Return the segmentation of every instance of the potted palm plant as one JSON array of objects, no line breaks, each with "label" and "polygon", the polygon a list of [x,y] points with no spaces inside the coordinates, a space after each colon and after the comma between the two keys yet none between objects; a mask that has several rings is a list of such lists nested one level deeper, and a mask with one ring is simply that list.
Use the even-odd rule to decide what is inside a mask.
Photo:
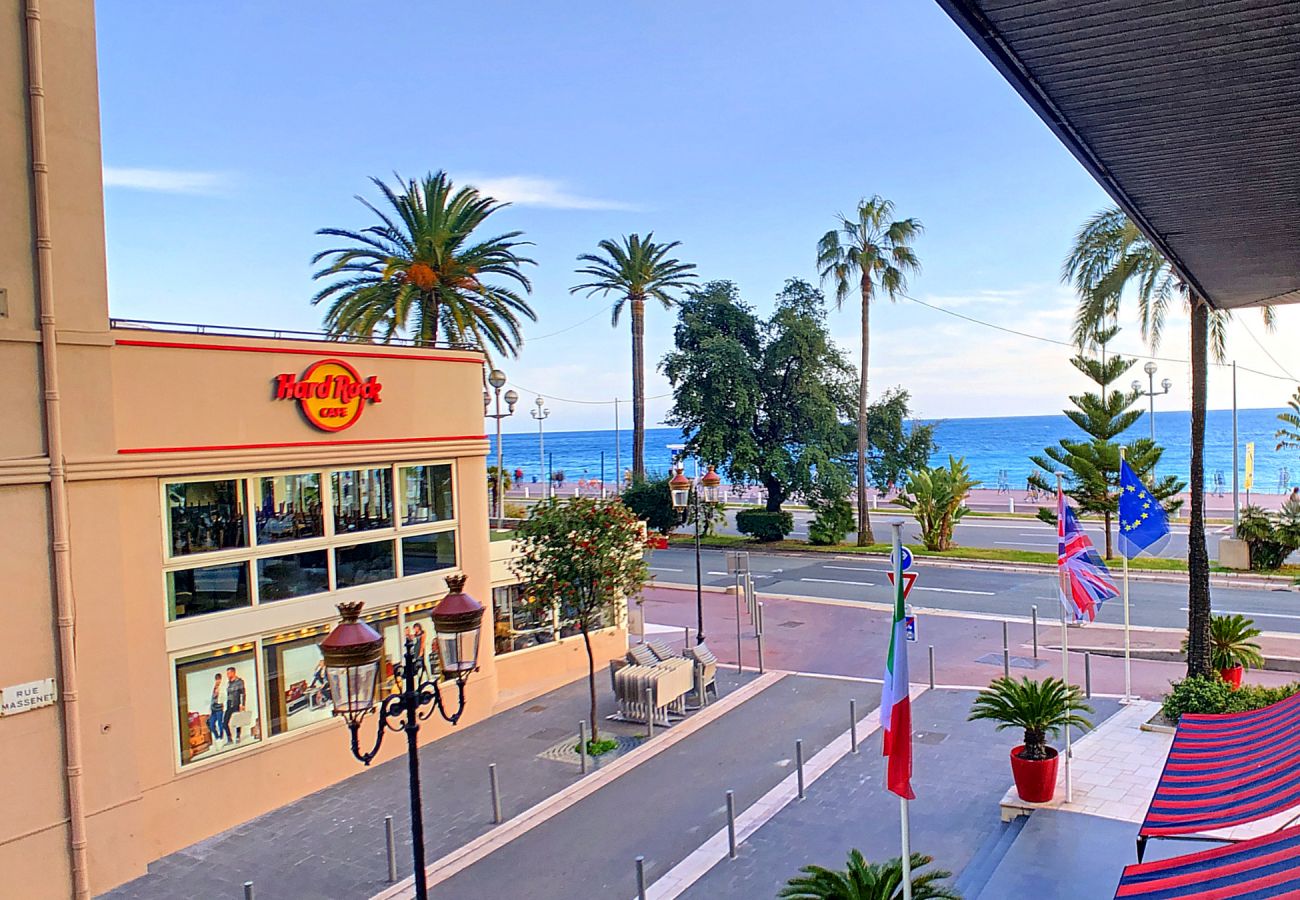
[{"label": "potted palm plant", "polygon": [[1235,689],[1240,687],[1245,669],[1262,667],[1264,663],[1259,644],[1252,640],[1261,634],[1260,629],[1254,627],[1254,621],[1240,614],[1212,616],[1210,625],[1211,665],[1218,670],[1222,678]]},{"label": "potted palm plant", "polygon": [[[789,880],[778,895],[783,900],[900,900],[904,897],[902,862],[901,857],[891,859],[884,863],[867,863],[862,853],[855,849],[850,853],[846,870],[833,870],[814,865],[807,865],[800,870],[802,874]],[[915,900],[960,900],[960,895],[939,881],[952,877],[950,872],[938,870],[918,874],[919,870],[931,863],[932,857],[915,853],[910,855],[911,873],[911,897]]]},{"label": "potted palm plant", "polygon": [[1020,798],[1027,802],[1050,802],[1054,793],[1059,759],[1055,749],[1047,745],[1048,738],[1068,725],[1082,729],[1092,728],[1091,722],[1081,714],[1094,711],[1083,702],[1081,690],[1053,676],[1038,682],[1025,676],[1019,680],[1001,676],[976,696],[968,720],[989,720],[997,722],[997,730],[1008,728],[1023,728],[1023,743],[1010,751],[1010,758],[1014,781]]}]

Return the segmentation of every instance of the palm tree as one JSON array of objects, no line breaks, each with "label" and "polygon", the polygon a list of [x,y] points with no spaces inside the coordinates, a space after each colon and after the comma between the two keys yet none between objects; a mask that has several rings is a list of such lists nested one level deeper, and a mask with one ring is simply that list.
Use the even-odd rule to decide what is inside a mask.
[{"label": "palm tree", "polygon": [[1300,449],[1300,388],[1297,389],[1293,397],[1288,400],[1289,412],[1279,413],[1277,417],[1282,424],[1275,434],[1279,441],[1275,449],[1279,451],[1286,449]]},{"label": "palm tree", "polygon": [[599,243],[600,254],[580,254],[577,261],[590,264],[575,270],[578,275],[590,276],[594,280],[573,286],[569,292],[586,291],[588,295],[616,293],[618,297],[612,308],[611,326],[617,327],[624,305],[630,306],[632,338],[633,396],[633,429],[632,468],[634,480],[644,478],[645,408],[644,379],[644,350],[645,304],[647,299],[657,299],[665,309],[672,306],[674,298],[670,292],[686,288],[694,282],[694,264],[684,263],[667,255],[681,242],[654,243],[652,231],[643,239],[637,234],[623,237],[622,244],[606,239]]},{"label": "palm tree", "polygon": [[[866,862],[862,853],[855,848],[850,853],[846,870],[832,870],[809,864],[800,870],[803,874],[790,879],[777,896],[784,900],[900,900],[903,896],[903,874],[901,858],[894,858],[880,864]],[[911,897],[915,900],[960,900],[960,895],[938,881],[951,877],[951,872],[936,870],[918,875],[917,871],[933,861],[930,856],[914,853],[910,855],[911,877]]]},{"label": "palm tree", "polygon": [[387,343],[406,331],[419,344],[433,343],[441,334],[445,341],[472,343],[513,357],[522,343],[518,316],[536,321],[536,314],[515,289],[485,281],[487,275],[513,282],[527,294],[532,287],[521,266],[536,262],[515,252],[530,242],[515,240],[522,235],[518,230],[479,240],[474,234],[493,213],[507,206],[469,186],[456,189],[448,175],[439,170],[419,180],[401,181],[393,189],[375,177],[371,179],[384,197],[384,210],[360,196],[356,197],[380,222],[358,231],[334,228],[321,228],[317,234],[343,239],[351,245],[323,250],[312,257],[313,264],[329,259],[329,264],[313,275],[314,279],[336,278],[312,299],[314,305],[330,299],[324,323],[331,336],[376,338]]},{"label": "palm tree", "polygon": [[868,405],[869,311],[871,299],[883,290],[893,302],[906,288],[908,274],[920,272],[920,262],[910,244],[924,229],[915,217],[893,221],[894,203],[877,196],[859,202],[856,220],[839,214],[839,227],[825,233],[817,245],[817,262],[822,279],[834,281],[837,308],[856,290],[861,299],[861,362],[857,427],[857,545],[866,546],[874,542],[867,503]]},{"label": "palm tree", "polygon": [[[1158,349],[1168,308],[1176,295],[1183,298],[1191,313],[1191,443],[1189,483],[1190,503],[1188,567],[1189,577],[1188,628],[1188,675],[1211,674],[1209,564],[1204,521],[1204,454],[1208,353],[1212,346],[1216,362],[1224,362],[1228,312],[1214,309],[1179,277],[1165,258],[1118,206],[1111,206],[1096,213],[1081,228],[1063,267],[1063,280],[1073,283],[1079,295],[1074,338],[1082,348],[1096,331],[1116,319],[1125,287],[1135,286],[1142,334],[1154,353]],[[1270,329],[1274,324],[1272,308],[1263,307],[1264,323]]]}]

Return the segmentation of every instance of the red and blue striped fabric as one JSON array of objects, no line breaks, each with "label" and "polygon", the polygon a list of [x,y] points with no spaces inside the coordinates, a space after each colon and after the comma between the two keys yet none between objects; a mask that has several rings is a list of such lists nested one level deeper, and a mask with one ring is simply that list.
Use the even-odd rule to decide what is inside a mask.
[{"label": "red and blue striped fabric", "polygon": [[1146,837],[1192,834],[1251,822],[1300,806],[1300,694],[1261,709],[1245,713],[1214,715],[1188,714],[1181,718],[1162,774],[1139,835]]},{"label": "red and blue striped fabric", "polygon": [[1108,569],[1075,516],[1062,491],[1058,489],[1057,519],[1058,527],[1058,569],[1060,584],[1059,590],[1062,603],[1075,622],[1094,621],[1097,611],[1106,600],[1119,596],[1119,592],[1111,578]]},{"label": "red and blue striped fabric", "polygon": [[1149,900],[1269,900],[1300,897],[1300,828],[1289,828],[1246,841],[1174,858],[1125,867],[1115,898],[1143,898]]}]

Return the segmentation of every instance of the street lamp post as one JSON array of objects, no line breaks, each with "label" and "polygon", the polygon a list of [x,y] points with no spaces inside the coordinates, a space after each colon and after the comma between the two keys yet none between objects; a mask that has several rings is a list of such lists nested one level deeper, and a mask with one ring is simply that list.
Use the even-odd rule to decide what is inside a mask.
[{"label": "street lamp post", "polygon": [[491,405],[493,395],[486,390],[484,392],[485,417],[496,419],[496,439],[497,457],[495,517],[499,526],[503,516],[504,487],[503,483],[504,477],[502,435],[501,425],[502,419],[513,415],[519,397],[513,389],[507,391],[504,396],[508,409],[503,413],[501,409],[501,389],[506,383],[506,376],[500,369],[494,369],[489,373],[488,381],[492,388],[495,396],[495,412],[487,412]]},{"label": "street lamp post", "polygon": [[688,508],[693,509],[694,523],[694,541],[696,572],[697,626],[697,645],[705,642],[702,596],[702,572],[700,534],[701,503],[714,503],[718,500],[721,478],[712,465],[708,466],[707,472],[694,483],[684,475],[683,466],[679,461],[676,471],[669,483],[673,507],[682,513],[684,522]]},{"label": "street lamp post", "polygon": [[[363,602],[338,603],[341,621],[320,644],[329,684],[334,715],[343,717],[349,728],[351,753],[367,767],[377,755],[387,730],[406,733],[415,895],[418,900],[428,898],[418,748],[419,724],[436,710],[444,720],[455,726],[465,709],[465,686],[471,673],[476,670],[483,605],[464,592],[465,575],[451,575],[446,578],[450,593],[432,609],[441,681],[455,681],[457,699],[454,712],[444,700],[437,677],[430,678],[427,664],[414,637],[406,639],[401,662],[393,668],[402,690],[377,701],[384,642],[382,635],[359,618]],[[372,747],[363,753],[360,740],[361,723],[374,711],[376,732]]]},{"label": "street lamp post", "polygon": [[1154,376],[1158,367],[1154,361],[1148,361],[1144,366],[1144,371],[1148,376],[1148,389],[1144,391],[1139,381],[1135,379],[1132,383],[1132,389],[1137,396],[1144,396],[1149,398],[1150,438],[1154,445],[1155,441],[1154,398],[1168,393],[1172,387],[1172,381],[1167,378],[1163,379],[1161,384],[1162,390],[1157,392],[1154,385]]},{"label": "street lamp post", "polygon": [[544,483],[544,496],[550,498],[550,482],[546,474],[543,426],[544,421],[550,414],[550,410],[545,408],[543,397],[537,396],[535,403],[535,409],[530,410],[530,415],[537,420],[539,432],[539,470]]}]

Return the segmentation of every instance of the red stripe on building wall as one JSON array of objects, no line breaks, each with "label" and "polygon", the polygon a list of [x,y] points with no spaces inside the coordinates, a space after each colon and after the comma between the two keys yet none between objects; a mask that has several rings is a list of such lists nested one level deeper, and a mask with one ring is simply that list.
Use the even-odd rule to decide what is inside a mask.
[{"label": "red stripe on building wall", "polygon": [[277,353],[303,355],[410,360],[459,362],[483,365],[483,360],[479,358],[437,355],[409,355],[390,353],[355,351],[295,348],[283,347],[254,347],[238,345],[118,339],[114,342],[121,346],[130,346],[160,348],[209,350],[260,353]]},{"label": "red stripe on building wall", "polygon": [[117,450],[119,454],[171,453],[290,448],[398,444],[407,443],[487,440],[487,434],[475,435],[369,439],[330,441],[275,442],[244,444],[170,447],[125,448]]}]

